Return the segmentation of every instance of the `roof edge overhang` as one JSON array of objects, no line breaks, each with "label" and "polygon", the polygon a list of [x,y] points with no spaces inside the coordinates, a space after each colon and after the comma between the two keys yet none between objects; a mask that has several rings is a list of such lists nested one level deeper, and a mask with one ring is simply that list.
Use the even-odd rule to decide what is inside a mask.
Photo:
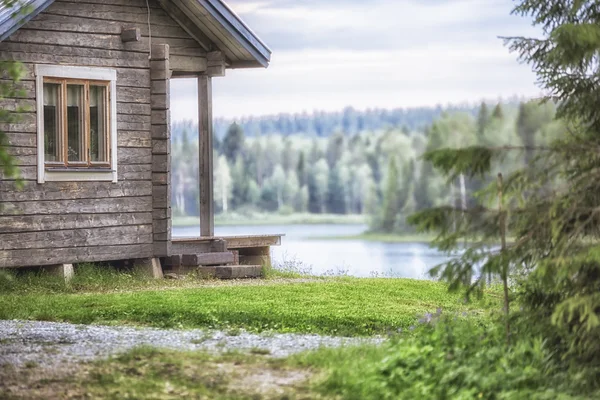
[{"label": "roof edge overhang", "polygon": [[250,61],[242,62],[237,65],[231,65],[235,68],[264,67],[268,67],[270,60],[272,51],[242,20],[223,0],[198,0],[201,5],[205,8],[212,17],[216,20],[253,56],[256,63]]},{"label": "roof edge overhang", "polygon": [[20,14],[14,15],[12,13],[6,16],[9,18],[0,19],[0,42],[2,42],[15,32],[26,23],[48,7],[55,1],[53,0],[34,0],[26,5],[25,10],[21,10]]},{"label": "roof edge overhang", "polygon": [[[272,52],[269,48],[242,20],[223,0],[192,0],[203,7],[211,18],[222,26],[230,36],[232,40],[234,40],[250,54],[253,59],[231,60],[230,68],[264,68],[268,67],[271,57]],[[16,7],[9,9],[5,15],[0,14],[0,42],[6,39],[26,23],[50,6],[55,0],[30,0],[25,3],[26,5],[20,16],[12,17]],[[197,27],[202,30],[202,26]]]}]

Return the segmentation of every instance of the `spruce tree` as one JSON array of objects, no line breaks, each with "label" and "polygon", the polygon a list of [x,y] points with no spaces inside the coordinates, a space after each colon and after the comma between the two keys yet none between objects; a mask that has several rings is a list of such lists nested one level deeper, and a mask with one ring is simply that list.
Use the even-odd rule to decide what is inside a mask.
[{"label": "spruce tree", "polygon": [[517,132],[521,139],[524,149],[525,154],[524,159],[525,165],[528,165],[532,162],[535,150],[534,151],[535,141],[536,127],[533,121],[532,108],[524,103],[520,103],[517,120]]},{"label": "spruce tree", "polygon": [[388,165],[385,190],[384,192],[382,216],[381,221],[383,232],[392,232],[395,226],[397,215],[400,209],[399,204],[399,174],[395,158],[391,157]]},{"label": "spruce tree", "polygon": [[500,103],[496,103],[498,104],[494,107],[494,109],[492,113],[492,119],[499,120],[500,120],[504,119],[504,112]]},{"label": "spruce tree", "polygon": [[477,123],[477,134],[478,138],[484,138],[486,128],[489,122],[490,117],[488,108],[486,103],[482,102],[478,112]]},{"label": "spruce tree", "polygon": [[319,193],[315,176],[314,172],[311,168],[311,172],[308,174],[307,181],[308,202],[307,206],[309,213],[321,213],[321,205]]},{"label": "spruce tree", "polygon": [[[533,39],[520,37],[504,38],[510,49],[518,53],[521,60],[531,65],[547,95],[546,101],[554,100],[557,104],[557,114],[568,126],[569,134],[548,145],[540,146],[531,139],[535,131],[527,104],[521,105],[519,123],[523,145],[498,148],[475,146],[458,149],[441,149],[428,152],[423,156],[452,180],[461,174],[484,177],[490,170],[493,161],[518,147],[520,152],[529,148],[536,151],[535,158],[530,153],[527,167],[491,182],[479,204],[466,210],[458,210],[453,206],[436,207],[413,214],[409,220],[422,231],[434,231],[439,235],[435,243],[440,249],[452,251],[466,239],[474,240],[458,257],[432,270],[432,274],[449,282],[451,289],[467,288],[467,293],[480,293],[490,279],[498,278],[504,282],[505,313],[513,294],[507,282],[511,275],[518,283],[521,311],[516,311],[505,320],[515,322],[519,328],[516,334],[541,336],[553,357],[553,367],[566,372],[571,368],[579,384],[594,389],[600,385],[600,241],[600,114],[600,98],[597,94],[597,80],[600,75],[600,8],[596,0],[521,0],[514,10],[515,14],[533,17],[534,23],[542,28],[543,37]],[[452,229],[453,216],[459,214],[457,230]],[[514,237],[513,243],[506,243],[506,236]],[[502,241],[502,247],[489,246]],[[507,325],[508,339],[511,331]]]},{"label": "spruce tree", "polygon": [[231,207],[234,209],[246,204],[249,200],[248,196],[249,190],[249,183],[251,179],[249,175],[250,171],[246,166],[242,158],[243,157],[238,157],[234,163],[230,163],[232,188]]},{"label": "spruce tree", "polygon": [[405,208],[406,204],[410,197],[410,196],[414,196],[414,191],[415,169],[416,168],[415,163],[413,159],[406,162],[402,171],[401,185],[398,185],[402,188],[398,193],[398,206],[399,210],[403,210]]},{"label": "spruce tree", "polygon": [[328,142],[326,155],[329,168],[334,168],[337,164],[341,157],[345,149],[345,139],[343,133],[336,133],[330,137]]},{"label": "spruce tree", "polygon": [[430,190],[430,183],[434,173],[434,169],[430,162],[420,162],[420,171],[417,179],[414,186],[414,194],[417,205],[417,210],[427,209],[434,206],[434,197]]},{"label": "spruce tree", "polygon": [[299,156],[298,161],[296,168],[296,172],[298,177],[300,187],[304,186],[307,182],[307,170],[305,162],[305,155],[303,151],[301,151]]},{"label": "spruce tree", "polygon": [[600,71],[598,56],[600,49],[600,8],[597,1],[587,0],[552,1],[530,0],[523,1],[514,9],[518,15],[532,15],[536,24],[543,28],[544,39],[506,38],[510,48],[519,53],[522,60],[532,65],[539,81],[548,93],[548,100],[553,99],[558,103],[556,114],[568,124],[569,134],[553,143],[539,168],[527,183],[534,188],[541,187],[527,204],[526,213],[520,218],[517,232],[525,241],[523,253],[537,262],[531,267],[532,272],[525,285],[524,306],[530,317],[540,317],[539,322],[550,322],[552,327],[543,332],[550,340],[557,340],[566,346],[557,349],[557,356],[569,361],[579,369],[584,365],[595,365],[593,375],[587,384],[600,385],[600,340],[600,245],[599,216],[597,212],[600,207],[600,183],[596,174],[600,167],[600,160],[597,155],[600,147],[600,99],[597,94],[597,81]]},{"label": "spruce tree", "polygon": [[336,214],[346,214],[346,206],[345,195],[346,189],[343,184],[340,174],[340,166],[335,166],[337,167],[332,168],[330,173],[328,182],[327,203],[327,207],[329,212]]},{"label": "spruce tree", "polygon": [[231,164],[235,162],[237,158],[241,153],[242,149],[244,145],[244,133],[241,127],[236,123],[234,123],[229,127],[221,145],[223,153]]}]

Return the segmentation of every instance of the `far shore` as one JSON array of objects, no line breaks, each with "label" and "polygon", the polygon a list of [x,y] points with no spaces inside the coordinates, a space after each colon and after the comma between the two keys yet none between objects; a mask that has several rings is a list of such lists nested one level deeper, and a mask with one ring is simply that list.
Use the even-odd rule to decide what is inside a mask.
[{"label": "far shore", "polygon": [[[386,243],[418,243],[429,244],[435,239],[435,235],[412,233],[381,233],[368,231],[368,217],[363,215],[312,214],[306,213],[282,214],[275,214],[259,213],[248,215],[236,214],[232,213],[227,215],[215,215],[215,226],[257,226],[280,225],[364,225],[364,233],[349,235],[313,235],[302,237],[306,241],[360,241]],[[172,226],[175,228],[198,227],[200,223],[199,217],[191,216],[177,216],[172,218]],[[514,243],[514,237],[506,239],[510,243]],[[466,241],[472,243],[477,239],[471,239]]]},{"label": "far shore", "polygon": [[395,243],[430,243],[434,238],[434,236],[414,234],[406,233],[408,234],[396,234],[376,233],[364,232],[366,233],[355,235],[327,236],[312,236],[304,238],[307,240],[329,240],[333,241],[338,240],[356,240],[372,242]]},{"label": "far shore", "polygon": [[[328,224],[351,225],[366,225],[368,221],[366,216],[353,214],[349,215],[297,213],[291,214],[276,214],[258,213],[246,215],[244,214],[231,213],[226,215],[220,214],[215,216],[215,225],[220,226],[249,226],[272,225],[304,225]],[[172,218],[172,227],[190,227],[199,226],[200,222],[198,216],[176,216]]]}]

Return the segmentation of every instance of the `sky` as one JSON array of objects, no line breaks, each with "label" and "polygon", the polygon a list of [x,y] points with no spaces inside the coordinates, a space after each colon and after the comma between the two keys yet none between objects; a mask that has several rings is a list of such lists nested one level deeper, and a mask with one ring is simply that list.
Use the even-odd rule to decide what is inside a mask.
[{"label": "sky", "polygon": [[[270,67],[266,69],[228,70],[227,76],[213,79],[213,117],[238,118],[242,116],[308,112],[316,110],[336,111],[350,105],[356,109],[410,107],[467,102],[492,101],[513,96],[535,97],[541,94],[530,67],[518,62],[516,54],[508,52],[500,36],[537,36],[538,32],[529,19],[510,14],[515,2],[511,0],[228,0],[228,4],[273,51]],[[197,119],[195,81],[175,79],[172,85],[171,109],[172,120]]]}]

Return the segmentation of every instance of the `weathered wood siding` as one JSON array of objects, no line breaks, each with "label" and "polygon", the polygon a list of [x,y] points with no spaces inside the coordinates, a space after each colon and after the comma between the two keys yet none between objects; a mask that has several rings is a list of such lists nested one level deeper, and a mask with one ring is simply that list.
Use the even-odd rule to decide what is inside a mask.
[{"label": "weathered wood siding", "polygon": [[[57,1],[44,12],[26,24],[0,45],[0,58],[24,61],[26,73],[21,86],[24,91],[22,98],[5,100],[0,106],[9,108],[18,105],[27,107],[19,123],[1,126],[8,134],[9,152],[15,156],[25,183],[23,190],[17,191],[14,182],[0,177],[0,267],[7,267],[148,257],[154,256],[154,238],[158,235],[166,236],[164,230],[156,232],[160,220],[165,220],[162,225],[169,226],[167,208],[157,208],[153,184],[153,172],[157,165],[169,163],[165,140],[153,140],[152,131],[156,126],[152,119],[153,110],[160,109],[164,115],[168,109],[165,104],[152,103],[160,100],[159,95],[153,98],[150,94],[160,92],[152,85],[165,83],[151,81],[151,62],[149,58],[149,37],[146,0],[80,0],[76,1]],[[117,73],[118,182],[55,182],[37,183],[37,130],[35,110],[34,64],[58,64],[115,68]],[[170,51],[170,67],[173,71],[198,73],[206,70],[205,50],[166,13],[155,0],[150,0],[152,44],[168,44]],[[141,41],[121,42],[122,28],[140,28]],[[155,180],[163,176],[154,175]]]}]

